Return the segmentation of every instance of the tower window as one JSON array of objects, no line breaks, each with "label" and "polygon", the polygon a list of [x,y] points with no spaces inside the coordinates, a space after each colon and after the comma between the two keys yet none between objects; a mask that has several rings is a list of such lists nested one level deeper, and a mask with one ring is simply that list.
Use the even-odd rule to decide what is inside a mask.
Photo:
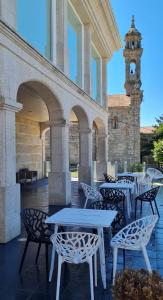
[{"label": "tower window", "polygon": [[117,129],[118,127],[118,119],[115,115],[112,120],[112,124],[111,125],[112,129]]},{"label": "tower window", "polygon": [[131,64],[130,62],[130,74],[135,74],[136,72],[136,64],[132,62]]}]

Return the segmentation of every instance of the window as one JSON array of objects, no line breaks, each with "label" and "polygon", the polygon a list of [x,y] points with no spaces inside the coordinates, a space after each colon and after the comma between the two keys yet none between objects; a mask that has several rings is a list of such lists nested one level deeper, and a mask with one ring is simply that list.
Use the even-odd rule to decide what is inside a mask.
[{"label": "window", "polygon": [[130,74],[135,74],[136,72],[136,64],[133,62],[131,62],[130,65]]},{"label": "window", "polygon": [[82,25],[70,4],[68,2],[68,24],[67,28],[68,32],[68,52],[69,68],[69,72],[70,78],[80,86],[82,87]]},{"label": "window", "polygon": [[93,99],[100,101],[100,75],[101,73],[100,66],[101,60],[100,62],[100,57],[97,52],[94,46],[92,45],[91,62],[91,95]]},{"label": "window", "polygon": [[118,129],[118,119],[115,115],[112,119],[112,127],[111,125],[112,129]]},{"label": "window", "polygon": [[17,25],[16,23],[17,32],[28,42],[42,54],[49,59],[51,59],[51,0],[16,0],[16,19]]}]

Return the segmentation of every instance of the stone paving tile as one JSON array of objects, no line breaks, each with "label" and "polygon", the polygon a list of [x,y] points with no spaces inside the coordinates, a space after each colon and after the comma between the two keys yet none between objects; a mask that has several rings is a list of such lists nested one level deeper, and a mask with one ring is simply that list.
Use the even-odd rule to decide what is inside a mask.
[{"label": "stone paving tile", "polygon": [[[52,282],[49,284],[46,279],[45,264],[45,258],[44,247],[42,247],[37,267],[34,262],[37,249],[34,244],[29,247],[21,276],[18,272],[19,264],[25,243],[24,238],[26,234],[22,225],[22,235],[10,242],[4,245],[0,244],[0,299],[11,300],[48,300],[55,299],[56,285],[57,265],[56,263]],[[62,270],[61,287],[60,300],[85,300],[90,299],[89,274],[87,264],[77,265],[64,265]],[[163,277],[163,274],[163,205],[163,189],[161,187],[157,200],[159,210],[161,216],[158,222],[156,229],[152,235],[150,242],[147,249],[152,268],[158,270]],[[22,207],[35,207],[53,213],[60,209],[62,207],[48,207],[48,191],[46,181],[43,181],[38,188],[34,185],[23,187],[22,192]],[[98,265],[98,286],[95,290],[95,300],[111,300],[112,262],[112,254],[109,245],[108,237],[106,234],[105,241],[105,245],[107,249],[106,254],[106,268],[108,289],[104,291],[101,280],[100,270]],[[126,251],[126,267],[135,268],[140,268],[145,267],[143,256],[139,251],[135,251],[133,256],[133,251]],[[73,197],[72,200],[72,207],[76,206],[83,207],[84,203],[84,197],[82,191],[78,192],[78,183],[74,182],[72,186]],[[123,270],[123,262],[122,251],[119,251],[117,270]],[[143,215],[151,214],[151,210],[148,204],[143,206]]]}]

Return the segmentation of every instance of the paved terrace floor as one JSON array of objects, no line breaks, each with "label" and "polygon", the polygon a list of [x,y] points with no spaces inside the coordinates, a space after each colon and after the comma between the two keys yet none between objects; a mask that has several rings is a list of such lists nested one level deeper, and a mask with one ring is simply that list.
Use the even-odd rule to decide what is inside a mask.
[{"label": "paved terrace floor", "polygon": [[[26,235],[22,225],[22,234],[12,241],[5,244],[0,244],[0,299],[7,300],[48,300],[55,299],[56,285],[57,265],[55,268],[53,278],[50,284],[46,281],[45,257],[44,247],[42,247],[37,267],[35,264],[35,257],[37,249],[34,244],[29,246],[21,275],[18,272],[19,265],[25,243],[25,239]],[[62,268],[62,274],[60,294],[60,300],[89,300],[90,298],[89,273],[87,264],[77,265],[68,265],[64,264]],[[161,216],[148,246],[148,252],[152,268],[158,270],[163,277],[163,192],[163,188],[161,186],[157,199],[160,215]],[[48,211],[48,192],[46,179],[36,184],[28,184],[22,188],[22,207],[33,207]],[[98,286],[95,290],[95,300],[111,300],[111,284],[112,256],[109,247],[109,243],[106,239],[105,243],[106,253],[107,283],[108,283],[108,289],[104,291],[101,280],[100,270],[98,270]],[[135,253],[128,251],[126,254],[126,267],[140,268],[145,267],[143,258],[140,252],[135,252]],[[72,206],[83,206],[84,200],[82,193],[78,193],[78,186],[77,182],[72,182]],[[118,261],[118,269],[123,270],[123,262],[121,254],[119,252]],[[151,213],[150,207],[147,205],[143,211],[143,215]],[[51,214],[61,208],[58,207],[49,207]],[[49,254],[49,261],[50,259],[50,252]]]}]

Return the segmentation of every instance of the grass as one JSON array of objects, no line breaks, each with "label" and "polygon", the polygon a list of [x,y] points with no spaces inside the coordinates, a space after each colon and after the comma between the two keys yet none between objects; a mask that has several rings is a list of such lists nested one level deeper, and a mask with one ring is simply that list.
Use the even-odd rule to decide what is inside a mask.
[{"label": "grass", "polygon": [[71,171],[71,177],[78,178],[78,174],[77,170],[75,171]]}]

